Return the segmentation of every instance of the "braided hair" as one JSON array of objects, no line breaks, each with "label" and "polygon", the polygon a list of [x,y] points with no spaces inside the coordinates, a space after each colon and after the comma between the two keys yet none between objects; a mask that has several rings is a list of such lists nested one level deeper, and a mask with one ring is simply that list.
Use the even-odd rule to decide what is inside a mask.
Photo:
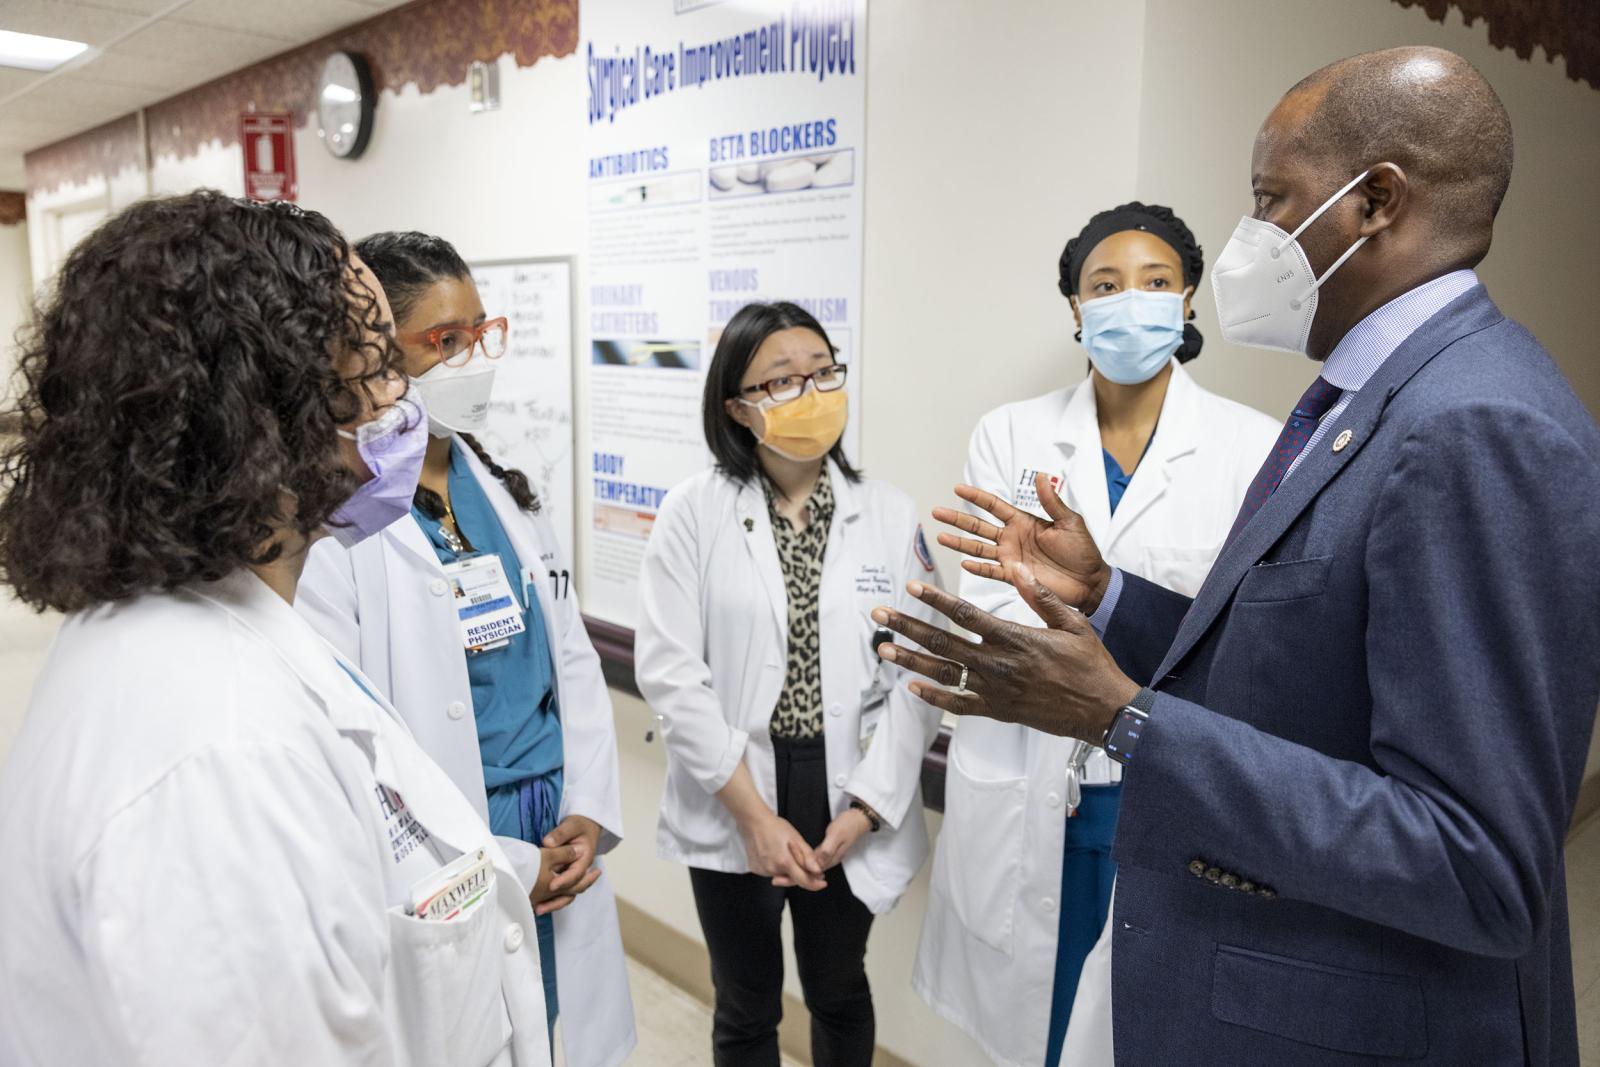
[{"label": "braided hair", "polygon": [[[1079,233],[1068,241],[1058,261],[1058,287],[1062,295],[1070,298],[1078,296],[1081,267],[1095,247],[1112,234],[1129,230],[1144,231],[1164,241],[1179,255],[1185,288],[1197,287],[1204,268],[1203,251],[1189,227],[1169,207],[1132,201],[1094,215]],[[1191,321],[1185,324],[1183,342],[1174,354],[1180,363],[1186,363],[1197,357],[1203,344],[1203,337]],[[1188,318],[1195,318],[1192,309]]]},{"label": "braided hair", "polygon": [[[396,324],[406,319],[417,301],[435,284],[449,280],[471,280],[471,269],[451,244],[442,238],[412,231],[378,233],[355,244],[355,251],[377,278],[388,297]],[[501,482],[521,510],[536,514],[541,510],[541,503],[524,472],[498,464],[473,434],[459,433],[460,437],[489,471]],[[438,494],[419,485],[413,503],[426,515],[437,520],[445,515],[445,504]]]}]

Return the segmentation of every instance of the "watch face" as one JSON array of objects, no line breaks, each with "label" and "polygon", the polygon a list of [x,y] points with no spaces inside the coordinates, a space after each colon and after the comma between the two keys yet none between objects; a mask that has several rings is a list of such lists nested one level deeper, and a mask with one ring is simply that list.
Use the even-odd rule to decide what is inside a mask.
[{"label": "watch face", "polygon": [[1147,715],[1135,708],[1130,706],[1120,709],[1105,737],[1104,748],[1109,757],[1125,765],[1131,762],[1141,734],[1147,721]]},{"label": "watch face", "polygon": [[329,151],[339,158],[355,158],[364,147],[370,131],[372,108],[370,80],[358,57],[341,51],[330,56],[323,68],[316,104],[320,127],[320,135]]}]

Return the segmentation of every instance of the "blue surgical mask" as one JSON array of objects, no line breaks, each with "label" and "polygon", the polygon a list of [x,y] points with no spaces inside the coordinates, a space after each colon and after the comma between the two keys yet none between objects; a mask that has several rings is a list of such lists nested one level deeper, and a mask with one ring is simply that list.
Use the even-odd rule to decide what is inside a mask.
[{"label": "blue surgical mask", "polygon": [[1110,296],[1080,301],[1082,343],[1088,350],[1095,369],[1109,381],[1126,385],[1138,384],[1150,379],[1163,369],[1183,340],[1183,295],[1170,291],[1151,291],[1134,289]]}]

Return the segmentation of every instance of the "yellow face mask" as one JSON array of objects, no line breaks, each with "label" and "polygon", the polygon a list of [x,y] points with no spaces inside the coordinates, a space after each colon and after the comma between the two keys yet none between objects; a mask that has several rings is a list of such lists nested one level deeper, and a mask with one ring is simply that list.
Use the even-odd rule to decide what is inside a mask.
[{"label": "yellow face mask", "polygon": [[797,461],[811,461],[826,455],[840,438],[847,422],[848,408],[846,395],[843,389],[827,392],[821,392],[809,385],[801,396],[794,400],[779,404],[769,398],[752,404],[763,412],[766,432],[759,438],[759,443],[780,456]]}]

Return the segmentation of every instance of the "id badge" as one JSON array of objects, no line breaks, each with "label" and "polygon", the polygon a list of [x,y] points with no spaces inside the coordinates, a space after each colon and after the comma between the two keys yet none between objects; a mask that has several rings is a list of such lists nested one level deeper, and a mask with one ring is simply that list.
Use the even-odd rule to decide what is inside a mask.
[{"label": "id badge", "polygon": [[408,911],[418,919],[446,922],[453,921],[471,912],[493,889],[495,882],[494,869],[486,850],[481,848],[465,854],[413,885]]},{"label": "id badge", "polygon": [[489,554],[469,558],[444,565],[443,569],[454,599],[464,647],[471,652],[505,644],[511,637],[526,631],[522,609],[510,586],[499,555]]}]

